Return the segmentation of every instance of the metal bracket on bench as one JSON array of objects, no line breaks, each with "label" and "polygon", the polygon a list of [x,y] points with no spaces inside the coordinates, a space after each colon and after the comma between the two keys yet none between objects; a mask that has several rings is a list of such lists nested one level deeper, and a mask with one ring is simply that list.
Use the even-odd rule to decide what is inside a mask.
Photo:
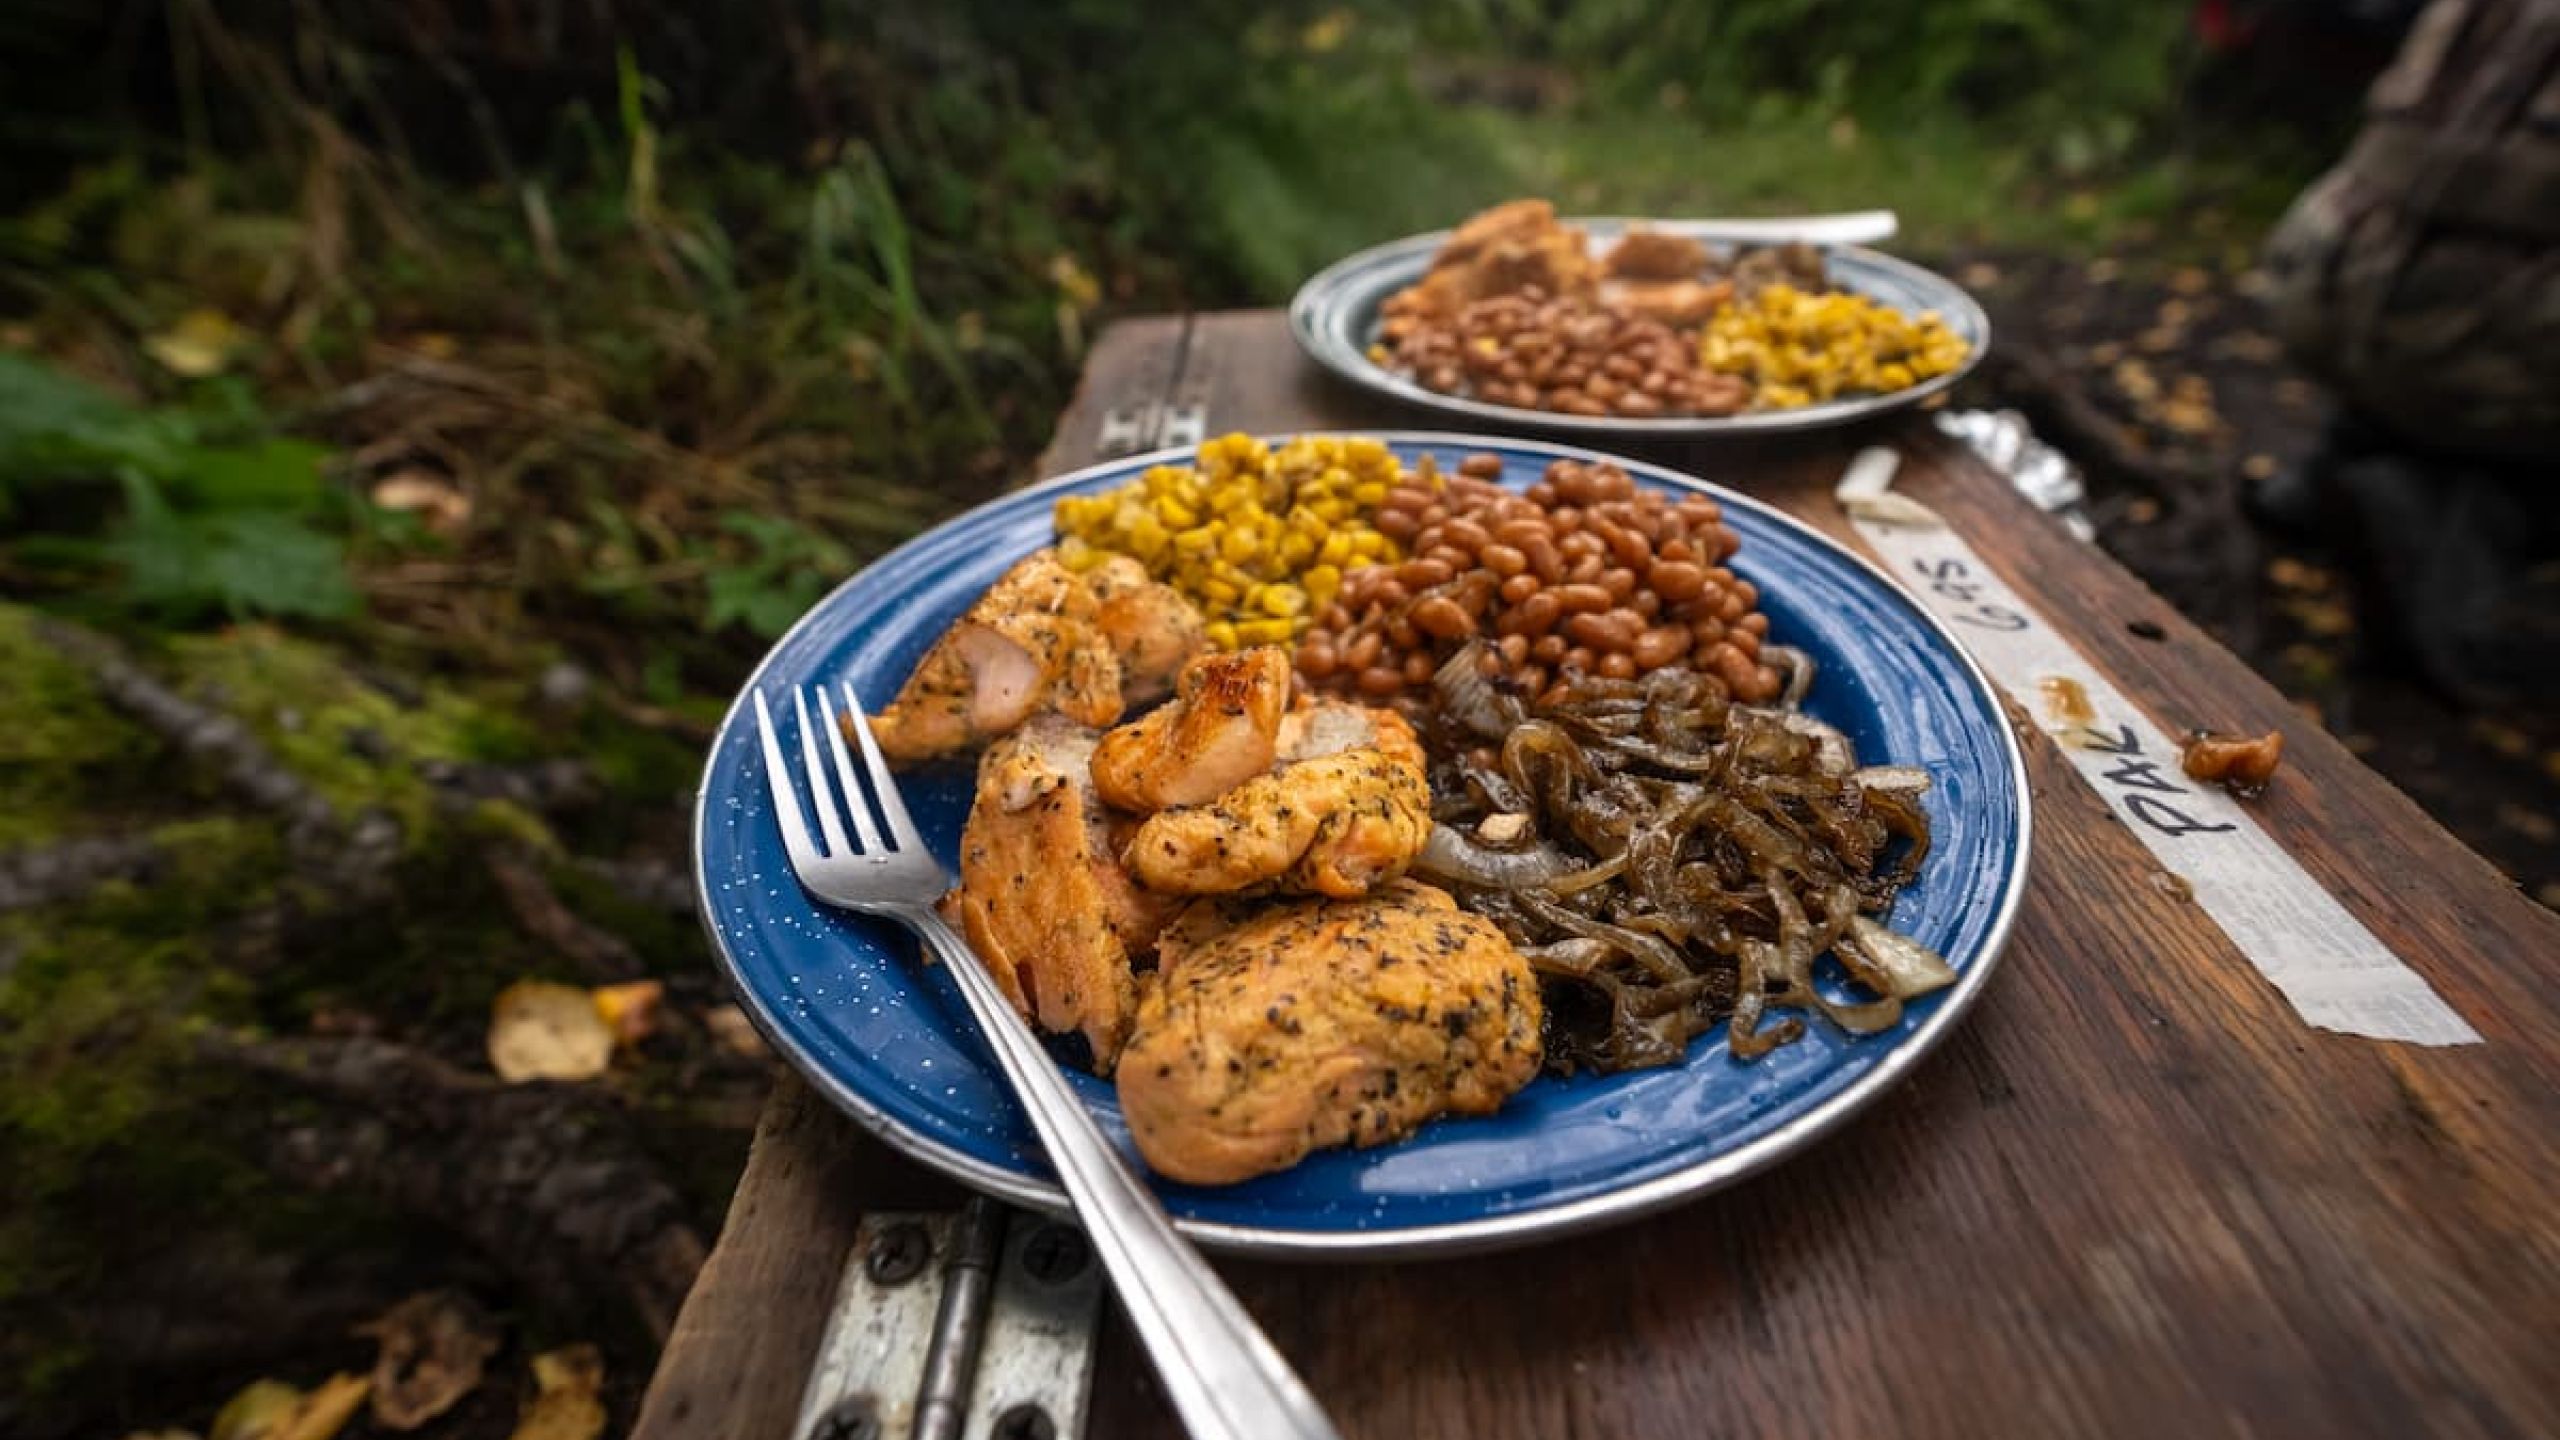
[{"label": "metal bracket on bench", "polygon": [[978,1199],[958,1214],[878,1213],[863,1217],[802,1402],[795,1440],[1076,1440],[1083,1432],[1103,1276],[1077,1228]]},{"label": "metal bracket on bench", "polygon": [[1163,447],[1198,445],[1205,435],[1205,405],[1197,400],[1170,406],[1156,402],[1111,409],[1104,415],[1096,447],[1098,456],[1105,459]]}]

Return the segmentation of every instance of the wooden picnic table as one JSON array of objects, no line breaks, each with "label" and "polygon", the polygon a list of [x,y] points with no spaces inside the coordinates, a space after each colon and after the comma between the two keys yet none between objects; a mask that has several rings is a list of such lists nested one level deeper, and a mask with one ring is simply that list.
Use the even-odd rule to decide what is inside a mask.
[{"label": "wooden picnic table", "polygon": [[[1349,1436],[1375,1440],[1749,1436],[2524,1436],[2560,1434],[2560,922],[2533,903],[2226,650],[1917,416],[1854,436],[1644,453],[1771,501],[1837,536],[1852,534],[1830,491],[1856,446],[1886,442],[1904,455],[1899,488],[1935,507],[2092,662],[2165,728],[2283,729],[2285,766],[2254,811],[2269,833],[2478,1031],[2483,1043],[2432,1049],[2307,1026],[2032,725],[2024,725],[2036,810],[2032,882],[2002,969],[1958,1032],[1903,1085],[1812,1152],[1727,1191],[1617,1229],[1495,1255],[1399,1264],[1221,1263],[1222,1271]],[[956,1195],[786,1079],[771,1100],[721,1238],[668,1343],[638,1428],[641,1436],[786,1436],[860,1214],[956,1203]],[[1104,334],[1042,466],[1050,474],[1204,432],[1443,426],[1340,385],[1301,359],[1276,311],[1133,320]],[[1117,1316],[1104,1324],[1088,1436],[1129,1440],[1180,1433]]]}]

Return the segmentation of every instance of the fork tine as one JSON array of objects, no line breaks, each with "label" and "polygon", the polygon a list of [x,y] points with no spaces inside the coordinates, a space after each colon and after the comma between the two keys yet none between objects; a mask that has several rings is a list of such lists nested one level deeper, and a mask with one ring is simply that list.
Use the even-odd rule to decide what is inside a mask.
[{"label": "fork tine", "polygon": [[[793,695],[798,714],[800,739],[809,782],[830,856],[840,857],[849,853],[850,848],[826,774],[826,763],[822,758],[811,721],[804,687],[794,687]],[[853,802],[858,806],[861,800],[857,795]]]},{"label": "fork tine", "polygon": [[848,681],[844,688],[848,711],[884,816],[899,850],[921,852],[926,848],[908,813],[886,762],[877,745],[856,693]]},{"label": "fork tine", "polygon": [[848,753],[824,684],[815,687],[821,717],[839,782],[865,852],[876,853],[884,848]]},{"label": "fork tine", "polygon": [[796,869],[805,869],[818,859],[799,805],[795,786],[776,737],[775,727],[762,691],[753,692],[770,793],[788,855]]}]

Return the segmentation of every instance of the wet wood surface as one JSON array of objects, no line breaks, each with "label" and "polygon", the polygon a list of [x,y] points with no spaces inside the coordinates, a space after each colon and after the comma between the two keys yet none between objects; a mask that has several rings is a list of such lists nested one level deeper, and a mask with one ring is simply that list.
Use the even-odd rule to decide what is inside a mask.
[{"label": "wet wood surface", "polygon": [[[2076,541],[1916,417],[1844,437],[1641,452],[1850,535],[1829,491],[1858,445],[1889,442],[1905,456],[1899,487],[1934,507],[2164,729],[2285,730],[2285,766],[2255,812],[2271,834],[2482,1034],[2482,1045],[2421,1049],[2308,1027],[2037,732],[2026,740],[2037,819],[2031,889],[2002,968],[1963,1027],[1902,1086],[1810,1153],[1736,1188],[1620,1229],[1506,1254],[1400,1265],[1220,1266],[1349,1436],[1369,1440],[1594,1440],[1665,1436],[2540,1436],[2560,1433],[2560,920],[2532,903],[2232,656],[2094,548]],[[934,1184],[786,1081],[758,1138],[721,1241],[671,1340],[639,1426],[642,1435],[786,1436],[856,1214],[917,1203]],[[1104,334],[1043,466],[1050,473],[1204,431],[1443,426],[1334,383],[1301,359],[1276,311],[1130,321]],[[1090,1437],[1129,1440],[1179,1435],[1131,1338],[1115,1318],[1101,1344]]]}]

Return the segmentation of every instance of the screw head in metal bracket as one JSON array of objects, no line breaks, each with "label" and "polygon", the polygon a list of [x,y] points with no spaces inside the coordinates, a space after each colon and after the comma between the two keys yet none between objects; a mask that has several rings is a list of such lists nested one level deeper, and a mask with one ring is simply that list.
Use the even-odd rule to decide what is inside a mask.
[{"label": "screw head in metal bracket", "polygon": [[811,1427],[807,1440],[882,1440],[882,1428],[873,1403],[867,1395],[853,1395],[840,1400],[821,1414]]},{"label": "screw head in metal bracket", "polygon": [[883,1286],[901,1285],[921,1274],[932,1257],[933,1242],[922,1226],[911,1223],[902,1223],[885,1228],[874,1240],[865,1260],[866,1273],[873,1282]]},{"label": "screw head in metal bracket", "polygon": [[989,1432],[990,1440],[1056,1440],[1056,1427],[1045,1409],[1036,1404],[1022,1403],[1010,1407],[998,1416]]},{"label": "screw head in metal bracket", "polygon": [[1083,1273],[1091,1259],[1090,1247],[1079,1231],[1068,1225],[1049,1222],[1025,1243],[1022,1259],[1026,1269],[1035,1278],[1045,1283],[1058,1284],[1072,1280]]}]

